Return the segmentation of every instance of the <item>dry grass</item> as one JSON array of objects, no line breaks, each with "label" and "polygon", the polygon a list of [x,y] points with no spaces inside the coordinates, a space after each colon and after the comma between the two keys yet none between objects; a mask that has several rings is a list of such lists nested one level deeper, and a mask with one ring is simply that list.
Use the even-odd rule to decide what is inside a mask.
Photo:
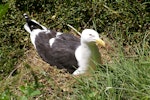
[{"label": "dry grass", "polygon": [[[24,66],[24,62],[25,63],[29,64],[32,68],[34,70],[46,70],[44,71],[49,70],[50,72],[52,73],[50,74],[55,73],[63,72],[63,74],[66,73],[62,70],[58,70],[56,67],[52,66],[51,66],[42,60],[38,55],[35,49],[33,48],[31,48],[31,49],[25,52],[25,57],[20,62],[17,66],[18,67]],[[106,63],[110,63],[113,61],[110,59],[114,56],[118,56],[114,54],[117,54],[117,50],[116,52],[117,48],[116,50],[117,43],[113,40],[108,39],[106,36],[103,36],[103,40],[106,42],[106,46],[105,48],[103,47],[99,47],[100,51],[102,55],[103,62],[104,64]]]},{"label": "dry grass", "polygon": [[[74,92],[74,88],[76,88],[76,85],[81,83],[79,82],[80,77],[83,78],[85,77],[83,76],[74,76],[70,74],[65,72],[65,70],[60,70],[53,66],[51,66],[42,60],[38,55],[35,49],[33,48],[31,48],[31,49],[25,52],[24,57],[21,58],[19,63],[16,66],[16,67],[9,76],[0,83],[2,85],[0,91],[5,91],[5,90],[8,86],[10,91],[20,99],[21,96],[25,95],[20,89],[21,86],[29,87],[31,88],[36,87],[35,90],[37,89],[41,91],[41,94],[36,96],[33,98],[29,97],[30,100],[34,99],[38,100],[43,99],[49,100],[49,99],[53,100],[57,99],[55,100],[71,100],[76,98],[77,96]],[[116,41],[112,40],[111,40],[105,36],[102,37],[106,43],[106,47],[104,48],[101,47],[99,48],[102,55],[103,62],[104,66],[106,64],[113,64],[114,60],[115,59],[119,59],[119,48]],[[132,48],[126,49],[128,48],[124,48],[125,53],[128,53]],[[15,70],[17,70],[18,74],[12,77],[13,72],[15,72]],[[88,79],[91,80],[93,79],[89,75]]]},{"label": "dry grass", "polygon": [[[9,76],[0,83],[0,84],[4,87],[0,89],[0,91],[4,91],[6,87],[12,88],[9,90],[13,91],[14,94],[18,96],[22,96],[23,95],[21,91],[18,89],[22,86],[27,86],[38,85],[39,88],[42,93],[40,96],[36,97],[37,99],[40,98],[49,98],[47,99],[61,98],[64,94],[65,93],[69,94],[73,91],[72,90],[71,88],[75,81],[75,78],[71,77],[73,76],[67,73],[63,70],[59,70],[55,67],[53,67],[48,64],[41,59],[36,52],[35,49],[32,48],[32,49],[25,52],[25,56],[24,57],[20,59],[20,63],[17,64],[15,69],[11,72]],[[13,72],[15,72],[17,69],[18,74],[14,76],[12,76]]]},{"label": "dry grass", "polygon": [[[28,86],[30,83],[30,85],[33,83],[41,87],[43,88],[39,88],[42,93],[40,96],[36,97],[37,99],[39,98],[55,99],[59,99],[63,98],[66,99],[70,99],[70,96],[71,95],[73,94],[73,89],[76,83],[77,84],[78,84],[77,79],[80,76],[73,76],[70,74],[65,72],[65,70],[60,70],[53,66],[51,66],[42,60],[38,55],[35,49],[33,48],[31,48],[31,49],[25,52],[24,57],[21,58],[19,63],[16,65],[16,69],[14,69],[10,75],[3,81],[6,81],[2,84],[7,86],[2,86],[5,87],[9,86],[14,93],[14,94],[19,95],[23,95],[21,91],[19,90],[20,86]],[[116,46],[116,42],[111,40],[110,40],[104,36],[103,37],[103,38],[106,43],[106,47],[105,48],[101,48],[100,46],[100,51],[102,55],[103,63],[104,64],[108,63],[112,63],[112,57],[116,56],[117,52],[115,48]],[[18,75],[12,77],[12,75],[15,70],[20,74],[16,74]],[[15,83],[11,86],[8,85],[12,83],[10,82],[14,82]],[[73,96],[71,96],[71,97],[75,97]],[[2,88],[1,90],[3,90]]]}]

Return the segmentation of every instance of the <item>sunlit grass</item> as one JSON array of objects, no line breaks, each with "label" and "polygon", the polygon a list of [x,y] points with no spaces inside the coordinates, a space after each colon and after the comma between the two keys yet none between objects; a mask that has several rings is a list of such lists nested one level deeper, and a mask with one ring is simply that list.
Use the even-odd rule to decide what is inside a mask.
[{"label": "sunlit grass", "polygon": [[[128,58],[121,55],[120,55],[119,59],[113,59],[114,63],[112,64],[106,64],[105,68],[98,68],[98,69],[93,76],[87,78],[85,75],[82,79],[78,79],[76,80],[80,83],[78,84],[77,84],[75,89],[75,93],[78,99],[79,100],[128,100],[126,99],[131,100],[135,99],[142,100],[146,100],[150,99],[150,85],[149,87],[150,81],[150,61],[149,57],[145,56],[134,58]],[[146,62],[148,63],[143,63]]]},{"label": "sunlit grass", "polygon": [[[149,45],[150,38],[149,23],[148,25],[149,18],[147,9],[149,9],[147,5],[150,3],[146,0],[144,4],[140,0],[128,2],[127,0],[115,0],[117,1],[101,0],[99,1],[93,0],[92,3],[89,1],[79,0],[82,2],[73,2],[66,0],[64,4],[60,1],[57,0],[53,1],[49,0],[47,4],[45,0],[39,1],[38,6],[36,0],[30,1],[31,0],[24,1],[16,0],[16,2],[11,1],[13,2],[8,10],[8,4],[0,5],[0,19],[1,19],[3,15],[3,20],[1,20],[0,33],[1,38],[0,39],[0,73],[2,74],[0,78],[0,100],[11,100],[15,99],[20,100],[20,99],[25,100],[29,99],[30,100],[47,100],[115,100],[150,100],[150,43]],[[79,32],[84,28],[93,28],[99,32],[99,33],[103,32],[103,34],[108,36],[108,44],[110,43],[111,50],[109,52],[109,48],[102,50],[106,52],[103,54],[104,64],[102,65],[98,65],[97,70],[90,75],[77,76],[73,76],[64,72],[51,67],[47,64],[42,61],[32,49],[28,34],[24,31],[23,26],[25,23],[22,16],[23,12],[27,12],[34,19],[47,26],[51,28],[63,30],[65,32],[70,32],[71,29],[68,28],[67,24],[74,26]],[[17,69],[17,74],[11,75],[16,71],[13,69]],[[53,15],[56,17],[52,19]],[[46,66],[48,68],[42,68]],[[108,57],[107,59],[106,54]]]},{"label": "sunlit grass", "polygon": [[0,4],[0,21],[3,16],[4,16],[8,9],[9,5],[8,3],[6,4]]},{"label": "sunlit grass", "polygon": [[[29,65],[28,62],[29,63],[31,59],[35,60],[36,56],[35,58],[30,57],[29,61],[24,61],[24,65],[23,63],[20,68],[21,73],[15,76],[11,77],[10,77],[5,80],[1,81],[1,91],[0,98],[16,98],[20,99],[21,95],[21,98],[32,99],[38,98],[41,99],[49,99],[64,100],[68,99],[73,100],[111,100],[134,100],[132,99],[141,100],[146,100],[150,99],[150,85],[149,87],[150,81],[150,59],[148,53],[143,54],[131,57],[132,55],[128,56],[124,55],[120,45],[120,47],[116,48],[115,53],[117,50],[117,57],[116,55],[112,58],[112,62],[110,63],[104,63],[104,65],[98,65],[97,69],[91,74],[90,75],[74,76],[67,74],[62,71],[56,70],[57,69],[52,69],[46,70],[42,69],[44,62],[39,60],[33,64]],[[141,48],[137,47],[138,51],[142,51],[143,50],[142,46]],[[36,65],[38,61],[39,65]],[[31,54],[33,53],[28,53]],[[113,57],[113,52],[112,55]],[[48,66],[50,65],[45,65]],[[37,84],[38,81],[38,86]]]}]

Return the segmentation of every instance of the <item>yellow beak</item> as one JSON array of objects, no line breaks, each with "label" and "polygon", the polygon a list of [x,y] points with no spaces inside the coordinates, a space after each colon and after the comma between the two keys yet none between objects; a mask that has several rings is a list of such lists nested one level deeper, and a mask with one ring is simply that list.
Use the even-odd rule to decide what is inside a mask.
[{"label": "yellow beak", "polygon": [[101,46],[105,47],[105,42],[101,39],[97,39],[96,42],[96,44]]}]

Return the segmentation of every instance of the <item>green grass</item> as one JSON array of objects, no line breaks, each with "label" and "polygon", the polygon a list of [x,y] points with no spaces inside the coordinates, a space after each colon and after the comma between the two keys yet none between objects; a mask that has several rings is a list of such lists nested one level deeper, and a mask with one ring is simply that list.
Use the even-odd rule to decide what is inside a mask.
[{"label": "green grass", "polygon": [[[76,100],[149,100],[150,98],[150,56],[142,53],[141,54],[140,56],[132,57],[128,56],[124,56],[120,48],[120,54],[118,51],[118,57],[114,58],[116,57],[113,58],[113,63],[111,64],[106,64],[104,68],[104,66],[99,68],[97,68],[97,70],[93,76],[87,78],[87,76],[82,77],[81,79],[77,79],[77,80],[79,84],[75,85],[76,88],[75,88],[74,92],[76,96],[78,99]],[[138,48],[138,51],[142,51],[144,49],[142,48]]]},{"label": "green grass", "polygon": [[[12,0],[9,5],[9,8],[7,3],[0,6],[0,75],[0,100],[12,100],[10,99],[19,100],[33,100],[37,99],[48,100],[116,100],[149,100],[150,98],[150,48],[149,11],[149,4],[150,4],[148,0],[134,0],[129,2],[128,0],[93,0],[91,1],[79,0],[79,2],[75,2],[66,0],[62,2],[58,0],[39,0],[41,1],[33,0],[22,1],[18,0]],[[32,46],[29,39],[29,35],[24,31],[23,26],[25,23],[22,14],[26,12],[32,18],[38,21],[44,25],[52,29],[59,29],[59,31],[70,32],[70,29],[66,26],[69,24],[75,27],[79,31],[85,28],[95,28],[98,32],[108,36],[110,43],[114,40],[117,44],[117,47],[115,43],[113,49],[108,55],[111,57],[111,63],[105,61],[104,65],[98,68],[92,75],[88,76],[74,77],[71,75],[66,74],[58,70],[54,71],[52,69],[46,70],[33,70],[32,68],[36,68],[40,66],[41,63],[36,63],[34,66],[31,62],[36,59],[29,59],[26,56],[36,56],[36,54],[26,54],[31,50]],[[20,62],[22,63],[13,77],[10,73],[14,70],[16,66],[19,66]],[[129,47],[129,51],[126,52],[125,47]],[[55,18],[51,17],[55,16]],[[113,46],[113,44],[109,45]],[[29,60],[29,62],[25,61]]]},{"label": "green grass", "polygon": [[[139,56],[125,56],[121,49],[119,49],[117,54],[118,56],[112,59],[113,63],[105,63],[105,65],[98,67],[96,71],[94,71],[92,75],[88,76],[75,77],[71,76],[74,80],[64,77],[59,72],[51,74],[53,73],[49,71],[33,71],[30,65],[24,63],[24,67],[26,71],[20,74],[13,77],[11,77],[6,80],[1,81],[3,86],[2,86],[1,90],[0,99],[4,100],[8,100],[7,98],[16,98],[20,99],[20,95],[22,100],[26,100],[29,99],[33,100],[36,98],[45,99],[64,100],[68,99],[73,100],[149,100],[150,98],[150,59],[149,55],[142,54]],[[65,88],[61,88],[63,84],[64,85],[70,89],[65,91]],[[142,51],[144,49],[142,48],[138,48],[138,51]],[[44,83],[39,82],[41,80],[45,80]],[[50,89],[52,93],[49,94],[48,90]],[[64,79],[65,80],[67,79],[67,82],[63,81],[63,77]],[[21,80],[24,82],[19,83],[19,80]],[[59,86],[59,82],[63,82],[60,85]],[[37,84],[38,81],[38,85]]]},{"label": "green grass", "polygon": [[8,9],[9,5],[8,3],[4,4],[0,4],[0,21],[1,19],[6,13]]},{"label": "green grass", "polygon": [[81,83],[77,85],[75,90],[75,94],[77,95],[78,100],[134,100],[149,100],[150,98],[150,85],[149,87],[150,81],[149,73],[150,71],[150,62],[146,64],[142,64],[143,61],[141,61],[143,59],[138,59],[140,60],[139,62],[129,59],[122,58],[118,60],[112,65],[107,65],[104,71],[103,70],[102,72],[100,67],[98,72],[97,70],[97,73],[93,75],[92,79],[83,77],[85,78],[82,79],[78,81]]}]

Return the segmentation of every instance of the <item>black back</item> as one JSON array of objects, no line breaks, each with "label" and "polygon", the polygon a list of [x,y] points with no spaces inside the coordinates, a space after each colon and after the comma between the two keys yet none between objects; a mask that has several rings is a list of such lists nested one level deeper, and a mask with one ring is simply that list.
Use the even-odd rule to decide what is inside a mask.
[{"label": "black back", "polygon": [[[57,66],[57,68],[64,69],[62,68],[68,69],[66,70],[70,73],[72,73],[78,68],[78,64],[77,61],[75,57],[75,51],[80,44],[80,39],[76,37],[71,34],[62,34],[56,37],[56,32],[51,30],[45,30],[45,33],[43,30],[43,32],[41,31],[35,38],[35,43],[36,49],[41,58],[46,62],[53,66]],[[32,21],[27,15],[28,14],[24,14],[24,16],[29,27],[31,31],[35,29],[39,29],[44,30],[41,26],[41,25]],[[55,40],[51,48],[49,42],[49,41],[51,38],[55,38]]]},{"label": "black back", "polygon": [[38,54],[40,55],[42,59],[48,63],[53,66],[57,66],[57,68],[64,69],[62,68],[68,69],[66,70],[70,73],[73,73],[76,69],[77,67],[78,69],[78,64],[76,59],[75,56],[75,52],[76,48],[80,45],[80,40],[76,37],[70,34],[63,34],[58,36],[55,40],[52,46],[53,47],[50,47],[49,40],[50,39],[54,36],[50,35],[55,33],[51,32],[47,34],[43,33],[40,33],[37,37],[36,35],[35,43]]}]

